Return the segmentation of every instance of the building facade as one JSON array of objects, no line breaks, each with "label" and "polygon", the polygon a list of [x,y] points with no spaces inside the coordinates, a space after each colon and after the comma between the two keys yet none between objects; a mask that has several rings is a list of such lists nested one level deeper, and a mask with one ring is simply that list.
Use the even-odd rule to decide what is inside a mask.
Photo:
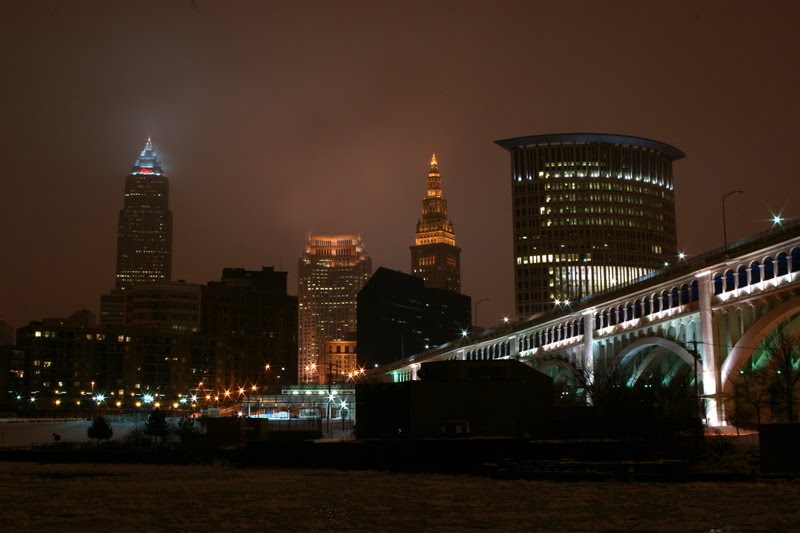
[{"label": "building facade", "polygon": [[162,281],[136,284],[123,291],[125,298],[125,310],[124,325],[152,327],[160,329],[199,332],[201,311],[200,305],[201,297],[201,285],[193,283],[188,283],[182,281]]},{"label": "building facade", "polygon": [[262,267],[262,270],[246,270],[242,268],[224,268],[220,281],[210,282],[202,288],[201,330],[204,334],[217,339],[225,349],[226,365],[226,383],[230,386],[237,384],[255,385],[262,391],[279,391],[282,386],[295,383],[297,372],[297,325],[298,299],[287,292],[287,272],[275,271],[273,267]]},{"label": "building facade", "polygon": [[109,407],[120,401],[122,406],[131,407],[145,396],[172,402],[201,388],[205,390],[218,392],[224,390],[225,359],[221,344],[215,339],[187,331],[160,331],[156,329],[140,327],[103,327],[33,322],[17,331],[17,349],[22,353],[23,363],[17,385],[19,393],[35,394],[40,407],[52,407],[55,400],[69,406],[92,405],[92,395],[103,394]]},{"label": "building facade", "polygon": [[134,163],[131,173],[126,177],[124,206],[119,215],[117,253],[116,288],[125,289],[136,283],[171,280],[172,222],[172,215],[169,209],[169,182],[149,138],[138,159]]},{"label": "building facade", "polygon": [[677,261],[677,244],[675,220],[672,163],[685,155],[670,145],[644,138],[604,134],[555,134],[508,139],[495,142],[511,153],[515,299],[517,317],[523,318],[574,302],[587,295],[630,282]]},{"label": "building facade", "polygon": [[112,289],[107,293],[101,294],[100,305],[100,314],[99,321],[100,325],[109,326],[120,326],[124,325],[126,308],[125,301],[125,291],[122,289]]},{"label": "building facade", "polygon": [[318,383],[318,359],[322,346],[326,341],[346,338],[347,333],[355,333],[357,326],[356,302],[358,293],[370,277],[372,270],[371,260],[359,235],[310,235],[303,256],[299,259],[298,276],[298,378],[300,384]]},{"label": "building facade", "polygon": [[456,239],[453,225],[448,216],[447,203],[442,190],[442,181],[435,153],[433,154],[427,179],[427,190],[423,200],[422,215],[416,226],[415,244],[410,247],[411,255],[411,273],[423,279],[426,287],[442,289],[454,292],[460,292],[460,249],[456,245]]},{"label": "building facade", "polygon": [[361,365],[371,369],[375,365],[391,363],[435,347],[457,338],[470,329],[471,317],[471,300],[469,296],[442,289],[426,288],[422,279],[405,273],[379,267],[358,295],[358,331],[359,361]]},{"label": "building facade", "polygon": [[357,344],[354,334],[349,334],[348,338],[326,341],[323,345],[320,356],[317,361],[318,371],[318,383],[323,384],[345,383],[349,380],[352,380],[359,368],[357,364]]}]

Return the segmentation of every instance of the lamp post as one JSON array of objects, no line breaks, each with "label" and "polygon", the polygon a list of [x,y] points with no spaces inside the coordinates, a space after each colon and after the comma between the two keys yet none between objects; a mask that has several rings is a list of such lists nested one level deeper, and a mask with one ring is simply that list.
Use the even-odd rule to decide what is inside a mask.
[{"label": "lamp post", "polygon": [[731,196],[740,193],[744,192],[741,190],[733,190],[735,191],[730,191],[722,195],[721,199],[722,203],[723,230],[724,241],[724,245],[726,252],[728,247],[727,232],[726,220],[725,201]]},{"label": "lamp post", "polygon": [[489,301],[489,298],[484,298],[475,302],[473,306],[473,329],[477,329],[478,325],[478,307],[481,303]]}]

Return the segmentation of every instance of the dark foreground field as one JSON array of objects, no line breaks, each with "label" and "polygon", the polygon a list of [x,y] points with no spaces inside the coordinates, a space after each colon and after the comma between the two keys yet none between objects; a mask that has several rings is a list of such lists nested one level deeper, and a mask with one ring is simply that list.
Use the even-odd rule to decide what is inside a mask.
[{"label": "dark foreground field", "polygon": [[512,481],[469,476],[326,470],[242,469],[223,466],[181,466],[0,463],[0,468],[0,528],[18,531],[150,531],[383,530],[394,531],[490,529],[494,530],[587,531],[751,531],[800,530],[800,482],[784,481],[753,483],[653,483]]}]

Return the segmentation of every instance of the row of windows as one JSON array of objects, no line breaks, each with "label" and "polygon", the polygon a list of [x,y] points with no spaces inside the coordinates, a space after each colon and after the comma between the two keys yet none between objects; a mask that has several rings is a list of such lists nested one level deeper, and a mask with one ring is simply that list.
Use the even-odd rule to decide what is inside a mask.
[{"label": "row of windows", "polygon": [[[575,205],[570,205],[559,207],[539,207],[538,214],[546,216],[556,214],[599,214],[629,216],[647,217],[661,220],[665,220],[665,212],[649,211],[641,209],[620,207],[616,205],[592,205],[581,208]],[[529,208],[526,214],[525,209],[517,210],[520,216],[534,216],[538,213],[533,209]]]},{"label": "row of windows", "polygon": [[624,179],[642,180],[672,187],[672,169],[671,160],[664,154],[651,150],[633,146],[627,146],[597,142],[576,144],[553,144],[535,145],[512,151],[513,174],[518,180],[523,177],[538,176],[540,172],[548,173],[554,168],[552,163],[565,162],[586,162],[586,165],[580,164],[571,165],[572,168],[580,166],[582,172],[591,175],[593,171],[605,173]]},{"label": "row of windows", "polygon": [[529,220],[520,220],[517,215],[516,228],[533,227],[569,227],[592,226],[611,226],[623,228],[629,228],[640,229],[659,232],[664,232],[669,229],[662,223],[652,217],[631,219],[623,216],[615,217],[552,217],[541,220],[538,216]]},{"label": "row of windows", "polygon": [[636,195],[599,193],[595,194],[582,194],[572,193],[570,194],[539,194],[517,195],[515,199],[515,206],[521,206],[530,205],[537,206],[545,204],[584,204],[588,205],[597,204],[611,204],[617,206],[623,204],[629,204],[648,207],[656,209],[671,209],[671,203],[659,198],[653,198],[645,196]]},{"label": "row of windows", "polygon": [[631,193],[641,197],[644,196],[662,198],[666,198],[669,192],[660,187],[620,182],[570,181],[571,182],[529,183],[519,183],[513,185],[515,196],[520,196],[520,193],[541,193],[542,190],[549,191],[609,191]]}]

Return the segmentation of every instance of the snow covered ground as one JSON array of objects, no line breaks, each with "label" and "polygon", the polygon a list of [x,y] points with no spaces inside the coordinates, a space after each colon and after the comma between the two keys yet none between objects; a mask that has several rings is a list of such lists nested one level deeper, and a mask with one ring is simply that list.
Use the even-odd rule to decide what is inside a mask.
[{"label": "snow covered ground", "polygon": [[796,482],[746,483],[692,483],[680,484],[560,482],[495,480],[480,477],[364,471],[245,469],[222,466],[161,466],[137,465],[40,464],[0,462],[0,528],[18,531],[178,531],[285,530],[398,531],[487,529],[501,531],[754,531],[797,530],[800,526],[800,484]]},{"label": "snow covered ground", "polygon": [[[53,433],[60,435],[62,442],[88,442],[87,429],[92,424],[90,420],[55,421],[51,419],[0,419],[0,448],[7,447],[28,447],[32,444],[54,443]],[[124,417],[107,417],[113,429],[112,440],[121,440],[132,430],[144,427],[144,418],[137,420]],[[327,427],[323,424],[323,440],[348,440],[353,438],[351,429],[342,430],[339,424],[335,420],[327,433]],[[174,428],[177,424],[178,418],[168,418],[167,420]]]},{"label": "snow covered ground", "polygon": [[[17,447],[54,442],[53,433],[60,435],[63,442],[88,442],[87,429],[92,424],[90,420],[55,421],[46,419],[23,421],[19,419],[0,419],[0,447]],[[113,430],[112,440],[119,440],[136,427],[143,427],[144,421],[127,420],[108,418]]]},{"label": "snow covered ground", "polygon": [[[267,469],[242,469],[223,465],[195,466],[0,463],[0,529],[41,531],[106,530],[146,532],[150,531],[275,530],[377,530],[384,531],[489,529],[507,531],[780,531],[800,530],[800,480],[753,483],[676,483],[560,482],[488,479],[480,477],[359,471]],[[59,433],[64,441],[85,442],[89,421],[61,421],[11,422],[0,420],[0,445],[8,447],[52,442],[52,433]],[[112,420],[116,440],[144,422]],[[348,438],[344,433],[327,438]]]}]

